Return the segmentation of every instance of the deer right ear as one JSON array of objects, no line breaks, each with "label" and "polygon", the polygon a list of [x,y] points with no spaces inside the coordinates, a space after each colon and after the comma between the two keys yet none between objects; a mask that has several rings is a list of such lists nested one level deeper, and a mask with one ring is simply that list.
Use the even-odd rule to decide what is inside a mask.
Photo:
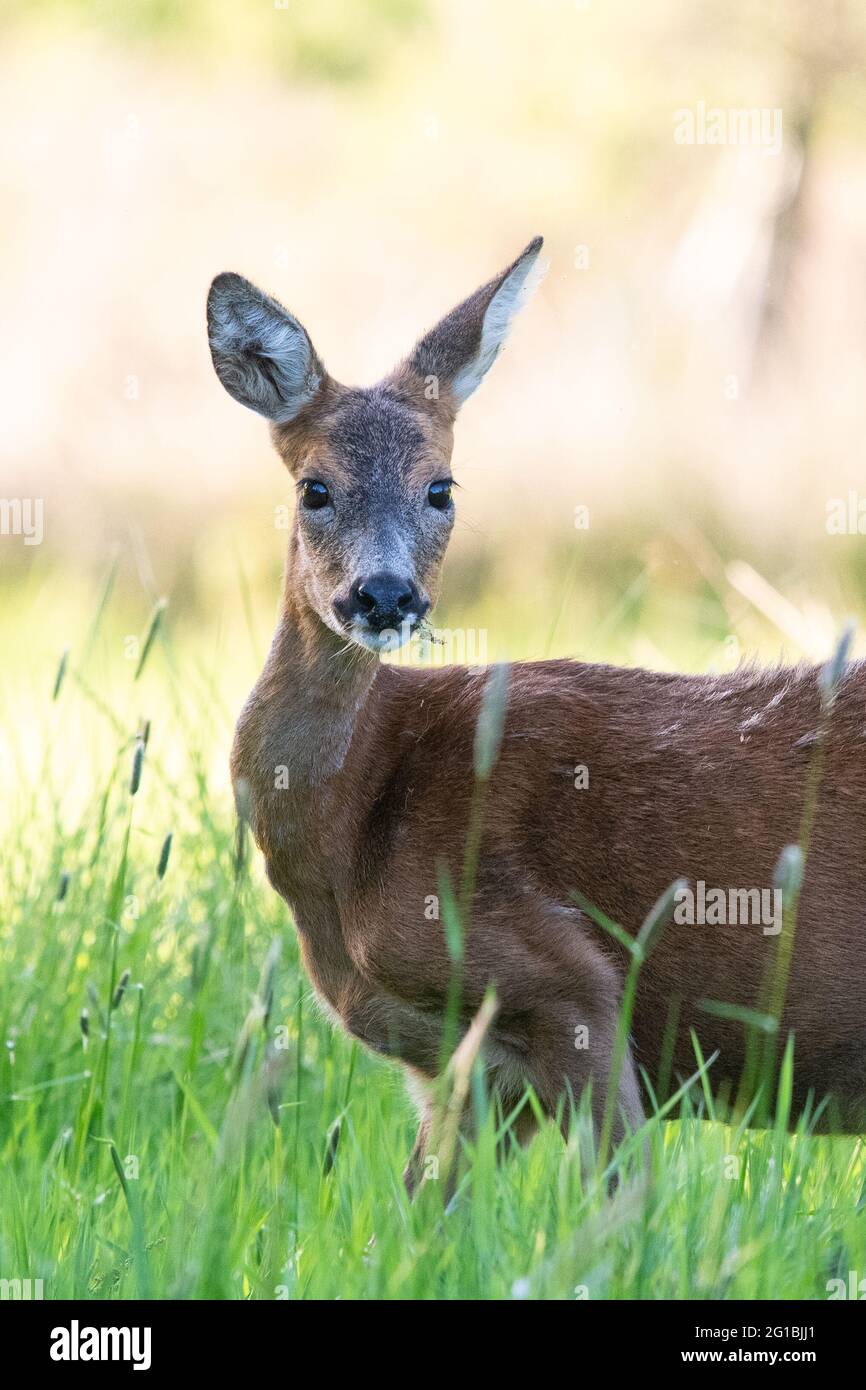
[{"label": "deer right ear", "polygon": [[416,344],[405,365],[418,376],[445,387],[455,407],[459,408],[480,383],[498,355],[506,339],[513,317],[525,302],[537,278],[535,272],[543,240],[540,236],[533,239],[516,260],[497,276],[456,307]]},{"label": "deer right ear", "polygon": [[210,288],[207,305],[208,336],[214,368],[224,387],[233,398],[275,423],[287,424],[318,395],[325,377],[325,371],[303,326],[275,300],[240,275],[225,272],[215,278]]}]

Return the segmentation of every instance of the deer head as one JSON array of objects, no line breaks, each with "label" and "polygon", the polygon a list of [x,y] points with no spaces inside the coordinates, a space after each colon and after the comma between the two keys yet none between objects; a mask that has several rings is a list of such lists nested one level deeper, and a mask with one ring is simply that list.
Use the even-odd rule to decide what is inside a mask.
[{"label": "deer head", "polygon": [[208,296],[208,334],[215,371],[231,397],[270,420],[273,442],[296,482],[298,500],[291,543],[291,582],[326,626],[341,637],[376,652],[400,646],[424,618],[436,596],[441,565],[454,520],[451,469],[454,419],[461,405],[478,386],[501,350],[515,312],[522,305],[543,240],[538,236],[510,266],[456,307],[418,342],[406,360],[384,380],[370,388],[347,388],[329,377],[303,325],[277,302],[238,274],[223,273],[214,280]]}]

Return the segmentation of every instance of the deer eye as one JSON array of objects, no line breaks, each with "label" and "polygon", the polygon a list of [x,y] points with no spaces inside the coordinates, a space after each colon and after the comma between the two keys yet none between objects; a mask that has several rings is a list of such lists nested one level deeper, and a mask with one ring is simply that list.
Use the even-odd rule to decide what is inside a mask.
[{"label": "deer eye", "polygon": [[439,510],[444,510],[450,505],[452,494],[452,484],[450,480],[436,481],[428,488],[428,500],[430,505]]},{"label": "deer eye", "polygon": [[327,487],[321,482],[314,480],[303,480],[301,492],[301,500],[304,507],[310,510],[317,510],[329,504],[330,496]]}]

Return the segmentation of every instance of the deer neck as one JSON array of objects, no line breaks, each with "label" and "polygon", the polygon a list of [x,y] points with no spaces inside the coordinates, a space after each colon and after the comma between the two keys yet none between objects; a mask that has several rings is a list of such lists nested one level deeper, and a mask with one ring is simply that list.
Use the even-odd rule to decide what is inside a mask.
[{"label": "deer neck", "polygon": [[268,695],[276,720],[275,735],[287,751],[289,764],[303,784],[315,787],[341,770],[358,717],[378,671],[378,658],[332,632],[303,600],[291,591],[287,593],[265,670],[268,680]]},{"label": "deer neck", "polygon": [[299,845],[314,832],[327,807],[329,793],[342,770],[358,720],[377,675],[379,658],[330,631],[312,609],[298,581],[296,556],[292,548],[288,560],[280,615],[265,666],[238,722],[231,763],[239,802],[249,797],[249,815],[255,835],[268,858],[293,843]]}]

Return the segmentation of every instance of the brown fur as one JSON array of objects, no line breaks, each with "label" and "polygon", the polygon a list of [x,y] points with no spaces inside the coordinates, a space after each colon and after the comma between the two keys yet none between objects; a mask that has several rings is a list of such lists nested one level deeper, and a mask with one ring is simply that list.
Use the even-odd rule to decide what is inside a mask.
[{"label": "brown fur", "polygon": [[[457,883],[462,872],[473,786],[473,740],[487,674],[478,668],[410,669],[386,666],[323,621],[323,606],[354,576],[341,535],[355,526],[371,546],[396,515],[407,533],[415,577],[433,591],[448,532],[431,538],[416,493],[447,468],[453,412],[447,385],[479,338],[478,319],[514,266],[440,324],[394,378],[368,393],[327,385],[294,421],[273,427],[278,448],[295,476],[312,473],[340,490],[343,523],[321,544],[300,513],[289,551],[282,612],[265,668],[239,719],[231,763],[272,883],[292,908],[308,973],[317,991],[352,1035],[426,1079],[437,1074],[451,967],[442,923],[424,909],[439,889],[441,865]],[[743,670],[727,677],[687,677],[551,660],[512,667],[503,737],[489,790],[463,982],[464,1025],[492,983],[500,1005],[485,1051],[490,1080],[508,1105],[531,1083],[548,1113],[592,1080],[594,1114],[601,1115],[626,962],[624,950],[575,905],[574,889],[634,935],[656,898],[677,876],[722,888],[770,888],[780,850],[797,840],[821,712],[816,669]],[[831,726],[799,913],[782,1033],[796,1036],[795,1110],[830,1093],[837,1124],[858,1128],[866,1112],[866,1011],[864,1007],[864,851],[866,847],[866,671],[858,664],[841,680]],[[672,1065],[682,1075],[695,1070],[690,1030],[697,1031],[705,1057],[716,1051],[711,1084],[737,1086],[745,1058],[743,1025],[703,1011],[705,999],[756,1009],[778,939],[755,926],[669,925],[641,974],[630,1049],[620,1084],[618,1133],[642,1120],[636,1065],[656,1080],[671,1008],[679,1010]],[[443,368],[443,397],[430,403],[416,380],[419,358],[426,373]],[[423,1115],[411,1171],[416,1177],[430,1129]],[[289,789],[275,788],[275,768],[289,769]],[[574,769],[588,767],[589,787],[575,788]],[[574,1046],[579,1024],[589,1028],[589,1048]]]}]

